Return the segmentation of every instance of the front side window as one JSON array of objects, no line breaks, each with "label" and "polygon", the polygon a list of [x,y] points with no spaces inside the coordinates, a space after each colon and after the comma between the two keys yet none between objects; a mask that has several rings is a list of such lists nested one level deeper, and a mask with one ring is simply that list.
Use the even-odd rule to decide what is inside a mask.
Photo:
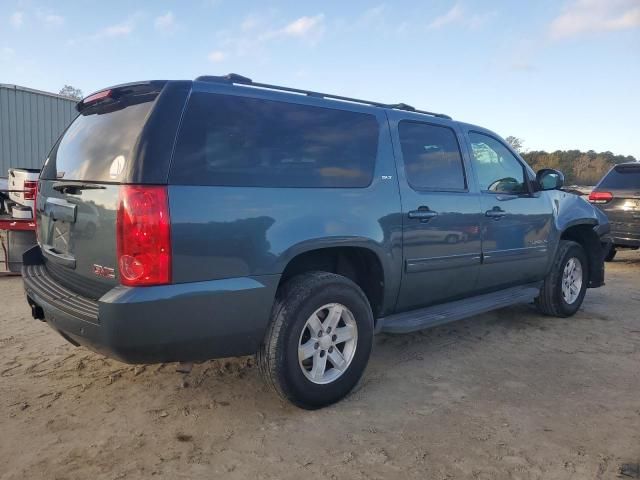
[{"label": "front side window", "polygon": [[366,187],[371,183],[378,149],[379,124],[374,115],[350,111],[254,98],[195,92],[191,97],[179,134],[169,182],[176,184],[233,186],[278,187]]},{"label": "front side window", "polygon": [[454,131],[447,127],[408,121],[401,121],[398,126],[403,159],[408,183],[416,190],[462,190],[466,188],[465,178],[461,154]]},{"label": "front side window", "polygon": [[500,142],[493,137],[475,132],[469,132],[473,156],[473,160],[479,183],[480,190],[485,192],[509,194],[521,194],[527,192],[524,167],[516,157]]}]

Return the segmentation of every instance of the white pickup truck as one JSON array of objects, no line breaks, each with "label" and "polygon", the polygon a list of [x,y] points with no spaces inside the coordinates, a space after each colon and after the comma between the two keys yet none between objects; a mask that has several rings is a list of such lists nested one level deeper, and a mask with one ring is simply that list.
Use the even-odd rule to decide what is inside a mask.
[{"label": "white pickup truck", "polygon": [[38,180],[40,169],[9,168],[8,173],[8,178],[9,200],[14,203],[11,207],[10,213],[13,218],[24,219],[32,219]]}]

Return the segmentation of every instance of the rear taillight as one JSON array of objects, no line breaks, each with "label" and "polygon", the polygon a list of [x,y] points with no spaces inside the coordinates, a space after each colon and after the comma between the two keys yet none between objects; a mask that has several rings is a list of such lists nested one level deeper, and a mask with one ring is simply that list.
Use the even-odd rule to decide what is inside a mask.
[{"label": "rear taillight", "polygon": [[23,186],[24,200],[35,200],[36,193],[37,189],[37,181],[25,181]]},{"label": "rear taillight", "polygon": [[32,215],[33,221],[36,227],[36,239],[38,243],[40,240],[39,231],[37,223],[37,216],[36,214],[37,210],[37,206],[39,191],[39,184],[36,180],[35,184],[34,201],[34,205],[32,211]]},{"label": "rear taillight", "polygon": [[613,199],[613,195],[609,192],[594,191],[590,193],[588,198],[589,202],[598,204],[602,204],[607,203]]},{"label": "rear taillight", "polygon": [[119,204],[117,212],[117,253],[121,284],[129,286],[143,286],[164,284],[171,283],[171,257],[170,224],[167,188],[163,186],[121,185]]}]

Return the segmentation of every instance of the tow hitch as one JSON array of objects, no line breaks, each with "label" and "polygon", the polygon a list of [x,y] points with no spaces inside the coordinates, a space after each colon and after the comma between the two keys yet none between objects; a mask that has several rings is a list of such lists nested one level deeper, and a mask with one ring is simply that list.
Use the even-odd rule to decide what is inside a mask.
[{"label": "tow hitch", "polygon": [[44,321],[45,318],[43,309],[39,306],[29,297],[27,297],[28,303],[31,308],[31,312],[32,316],[34,319]]}]

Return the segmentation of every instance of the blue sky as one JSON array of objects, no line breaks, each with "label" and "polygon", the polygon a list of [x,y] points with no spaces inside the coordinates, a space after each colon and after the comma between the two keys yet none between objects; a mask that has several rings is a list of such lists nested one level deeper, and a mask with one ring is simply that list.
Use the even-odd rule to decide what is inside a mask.
[{"label": "blue sky", "polygon": [[170,78],[191,79],[202,74],[239,73],[258,81],[299,87],[387,102],[404,102],[419,108],[447,113],[455,118],[489,127],[504,136],[513,135],[523,138],[527,149],[590,149],[640,157],[640,0],[540,0],[536,1],[454,0],[363,2],[246,2],[219,0],[169,1],[58,1],[2,0],[0,11],[0,81],[54,92],[69,83],[88,93],[113,84],[146,79]]}]

